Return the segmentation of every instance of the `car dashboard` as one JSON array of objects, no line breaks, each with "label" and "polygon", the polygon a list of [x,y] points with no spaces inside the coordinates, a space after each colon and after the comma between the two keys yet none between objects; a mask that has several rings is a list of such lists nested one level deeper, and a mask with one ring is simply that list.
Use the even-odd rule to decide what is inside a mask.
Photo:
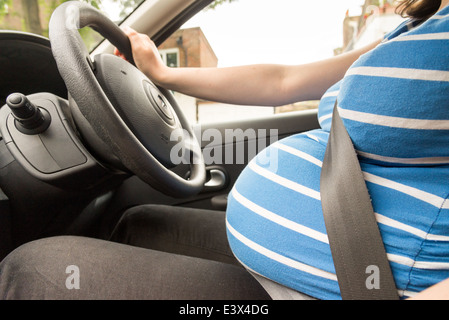
[{"label": "car dashboard", "polygon": [[14,92],[20,92],[26,95],[39,92],[47,92],[52,93],[62,98],[67,98],[67,90],[63,81],[59,73],[50,48],[50,43],[48,39],[35,35],[27,33],[11,31],[0,31],[0,75],[0,106],[5,105],[7,96]]},{"label": "car dashboard", "polygon": [[[11,31],[0,31],[0,199],[0,223],[2,227],[0,238],[0,260],[12,249],[23,243],[39,238],[59,234],[89,234],[82,220],[94,221],[100,203],[98,199],[102,199],[121,183],[126,174],[113,172],[101,164],[85,145],[85,141],[75,126],[69,107],[69,95],[57,68],[48,39],[43,37],[27,33]],[[28,134],[21,131],[10,107],[6,104],[8,97],[18,92],[45,113],[51,120],[45,132]],[[89,206],[93,202],[95,207]]]}]

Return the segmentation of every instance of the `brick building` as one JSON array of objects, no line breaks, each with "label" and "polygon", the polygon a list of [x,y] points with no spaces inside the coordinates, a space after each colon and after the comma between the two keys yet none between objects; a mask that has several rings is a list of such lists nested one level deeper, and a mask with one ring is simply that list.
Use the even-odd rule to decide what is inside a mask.
[{"label": "brick building", "polygon": [[[201,29],[202,28],[196,27],[197,28],[180,29],[170,36],[158,49],[164,62],[170,67],[217,67],[218,63],[218,59]],[[199,118],[199,113],[201,101],[193,97],[174,92],[174,96],[179,104],[183,109],[184,113],[191,123],[196,123]]]},{"label": "brick building", "polygon": [[363,15],[356,17],[347,16],[343,24],[344,34],[344,39],[343,48],[339,51],[343,51],[360,48],[384,36],[388,32],[392,30],[405,20],[395,12],[395,5],[393,0],[366,0],[363,6]]},{"label": "brick building", "polygon": [[[180,29],[168,38],[158,49],[161,56],[168,67],[200,67],[204,68],[211,67],[217,67],[218,63],[218,59],[215,53],[200,27]],[[174,92],[174,96],[188,119],[192,123],[200,122],[204,123],[216,121],[222,121],[246,118],[252,118],[256,115],[265,115],[274,113],[274,109],[267,107],[262,108],[249,106],[241,106],[231,105],[202,100]]]},{"label": "brick building", "polygon": [[218,63],[218,59],[205,36],[200,27],[184,29],[178,30],[171,36],[158,48],[161,55],[166,64],[171,67],[216,67]]}]

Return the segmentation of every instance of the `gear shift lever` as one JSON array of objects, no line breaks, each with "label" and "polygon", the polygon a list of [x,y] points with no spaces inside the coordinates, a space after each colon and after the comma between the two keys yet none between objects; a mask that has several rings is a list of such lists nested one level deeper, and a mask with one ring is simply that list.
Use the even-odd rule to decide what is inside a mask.
[{"label": "gear shift lever", "polygon": [[51,119],[49,114],[47,111],[36,106],[32,103],[29,100],[26,96],[20,93],[13,93],[7,97],[6,102],[12,112],[12,114],[15,119],[15,125],[18,130],[23,133],[29,135],[38,134],[43,132],[47,129],[50,124]]}]

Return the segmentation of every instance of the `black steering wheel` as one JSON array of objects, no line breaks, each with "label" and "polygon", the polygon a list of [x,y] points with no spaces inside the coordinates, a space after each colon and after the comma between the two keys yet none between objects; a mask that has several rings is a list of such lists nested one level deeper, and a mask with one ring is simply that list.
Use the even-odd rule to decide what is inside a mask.
[{"label": "black steering wheel", "polygon": [[[200,147],[192,129],[179,106],[170,92],[153,84],[147,77],[134,66],[129,39],[119,27],[99,11],[84,3],[77,1],[70,1],[62,4],[54,12],[50,20],[49,35],[53,54],[59,70],[70,95],[76,103],[79,110],[92,127],[98,137],[104,142],[127,169],[159,191],[174,197],[185,197],[198,193],[203,187],[206,175],[205,166]],[[127,57],[127,61],[111,54],[97,55],[93,63],[77,29],[89,26],[107,39],[122,53]],[[190,167],[190,177],[184,178],[170,170],[175,165],[184,150],[183,164],[188,160]]]}]

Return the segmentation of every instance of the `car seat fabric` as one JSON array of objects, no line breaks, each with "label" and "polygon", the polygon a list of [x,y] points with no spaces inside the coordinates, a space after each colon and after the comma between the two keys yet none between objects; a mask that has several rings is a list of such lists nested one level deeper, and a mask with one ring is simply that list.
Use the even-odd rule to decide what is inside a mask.
[{"label": "car seat fabric", "polygon": [[318,115],[321,129],[291,136],[273,144],[252,160],[240,176],[230,194],[227,212],[227,230],[229,242],[236,257],[251,271],[287,287],[319,299],[341,299],[323,217],[320,199],[320,172],[329,134],[333,107],[338,96],[340,115],[357,150],[380,230],[399,294],[403,298],[413,296],[428,287],[449,277],[449,204],[447,200],[449,189],[449,114],[448,110],[449,92],[449,8],[445,7],[425,22],[407,21],[385,36],[385,40],[375,49],[359,58],[351,67],[341,81],[330,88],[322,98]]}]

